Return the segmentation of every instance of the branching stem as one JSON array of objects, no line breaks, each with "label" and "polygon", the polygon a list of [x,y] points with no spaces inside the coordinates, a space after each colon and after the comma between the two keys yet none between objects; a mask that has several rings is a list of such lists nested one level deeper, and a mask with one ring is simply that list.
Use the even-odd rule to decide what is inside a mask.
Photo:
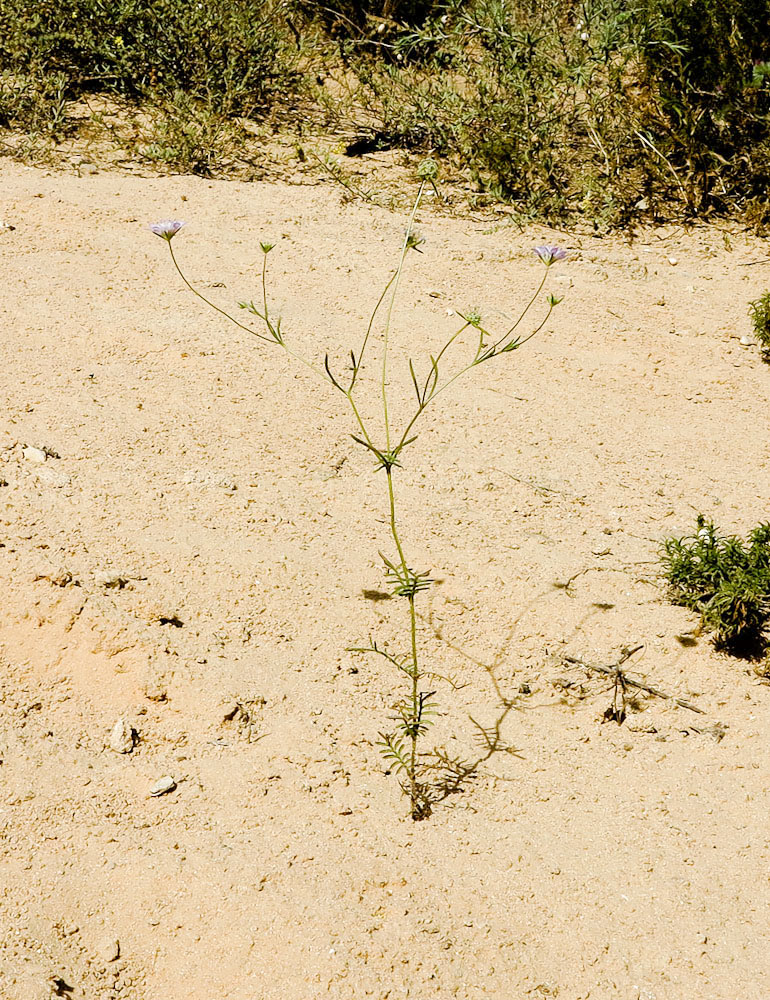
[{"label": "branching stem", "polygon": [[[421,759],[419,743],[429,724],[431,692],[420,690],[423,676],[435,676],[421,671],[418,649],[416,595],[432,583],[426,573],[415,572],[407,560],[399,528],[393,471],[400,464],[401,451],[415,439],[410,433],[427,406],[459,378],[481,363],[518,348],[543,328],[558,300],[551,295],[546,316],[533,332],[524,338],[512,337],[545,285],[547,271],[554,258],[550,251],[565,255],[556,248],[550,248],[544,276],[536,291],[510,329],[496,341],[484,328],[478,317],[468,318],[446,342],[436,356],[430,355],[430,368],[423,382],[410,359],[409,368],[417,405],[395,447],[391,448],[392,436],[388,392],[388,355],[391,320],[407,253],[420,242],[412,230],[426,182],[422,181],[417,194],[406,231],[397,268],[387,282],[372,312],[357,356],[351,351],[352,368],[349,381],[333,372],[327,355],[322,371],[286,345],[279,318],[274,321],[270,315],[267,290],[267,256],[273,245],[261,244],[264,255],[261,276],[262,304],[260,309],[251,302],[242,305],[264,324],[266,332],[255,331],[215,304],[195,288],[180,269],[169,236],[167,240],[175,269],[188,289],[208,306],[241,329],[261,340],[278,345],[346,397],[361,435],[354,439],[371,452],[386,475],[390,530],[398,560],[383,557],[394,595],[406,597],[409,610],[410,652],[391,654],[374,642],[358,651],[378,653],[410,678],[409,692],[397,704],[399,731],[395,734],[381,734],[383,751],[396,769],[405,775],[404,789],[410,797],[412,818],[419,821],[431,814],[430,800],[421,776],[426,765]],[[388,303],[384,326],[380,390],[384,426],[385,448],[378,448],[354,397],[365,354],[380,308],[387,299]],[[442,383],[440,366],[450,348],[470,325],[477,329],[479,337],[473,358]],[[499,745],[490,743],[490,754]]]}]

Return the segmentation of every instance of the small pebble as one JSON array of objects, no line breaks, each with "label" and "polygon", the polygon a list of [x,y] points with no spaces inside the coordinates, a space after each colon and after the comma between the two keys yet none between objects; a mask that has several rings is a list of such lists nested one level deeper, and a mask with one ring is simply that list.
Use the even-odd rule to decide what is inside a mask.
[{"label": "small pebble", "polygon": [[23,449],[23,455],[26,460],[37,463],[45,463],[47,456],[46,451],[36,447],[28,446]]},{"label": "small pebble", "polygon": [[71,485],[71,477],[63,471],[53,468],[49,467],[39,470],[35,473],[38,483],[51,486],[55,488],[63,488]]},{"label": "small pebble", "polygon": [[671,266],[676,266],[678,263],[678,259],[674,257],[670,257],[669,256],[668,261]]},{"label": "small pebble", "polygon": [[122,589],[127,585],[128,579],[113,571],[105,571],[96,575],[95,580],[96,585],[108,589]]},{"label": "small pebble", "polygon": [[756,342],[753,337],[747,336],[742,336],[739,341],[740,345],[745,347],[754,346]]},{"label": "small pebble", "polygon": [[133,728],[124,717],[120,717],[115,724],[110,734],[109,742],[110,748],[116,752],[123,754],[131,753],[134,748],[136,734]]},{"label": "small pebble", "polygon": [[176,782],[170,775],[166,775],[157,780],[151,788],[150,791],[150,796],[156,797],[173,791],[176,787]]},{"label": "small pebble", "polygon": [[242,710],[241,705],[237,702],[234,701],[226,704],[223,714],[223,721],[232,721]]},{"label": "small pebble", "polygon": [[113,938],[105,938],[99,945],[97,950],[99,958],[106,963],[117,961],[120,956],[120,944],[118,940]]}]

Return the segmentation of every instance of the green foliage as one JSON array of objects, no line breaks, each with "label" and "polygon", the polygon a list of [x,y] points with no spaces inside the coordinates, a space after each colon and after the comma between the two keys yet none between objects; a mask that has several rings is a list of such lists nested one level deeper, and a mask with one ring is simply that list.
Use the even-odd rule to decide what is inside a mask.
[{"label": "green foliage", "polygon": [[343,0],[328,4],[314,0],[296,0],[295,7],[306,17],[319,21],[337,37],[359,40],[368,36],[375,37],[384,33],[379,27],[389,21],[404,25],[418,25],[424,22],[431,12],[439,10],[443,5],[433,0],[365,0],[358,2]]},{"label": "green foliage", "polygon": [[206,176],[215,174],[237,156],[241,130],[234,120],[221,112],[213,111],[207,103],[193,101],[182,91],[178,91],[168,99],[160,100],[154,104],[146,126],[142,128],[138,151],[145,160],[180,171]]},{"label": "green foliage", "polygon": [[640,212],[669,215],[674,205],[688,213],[740,208],[755,225],[770,222],[766,193],[770,179],[770,64],[765,63],[770,46],[770,0],[587,0],[579,6],[551,0],[533,5],[525,0],[457,0],[437,5],[425,23],[410,30],[402,25],[386,50],[359,45],[351,57],[360,87],[339,113],[354,116],[363,108],[381,142],[426,150],[450,157],[471,177],[479,191],[517,203],[523,215],[558,218],[576,211],[604,224],[626,223]]},{"label": "green foliage", "polygon": [[627,224],[645,214],[660,218],[736,211],[759,229],[770,225],[770,0],[539,0],[368,0],[364,3],[287,0],[0,0],[0,124],[59,138],[72,126],[68,103],[96,90],[117,96],[174,112],[145,153],[157,161],[204,172],[219,162],[215,151],[237,139],[225,122],[280,107],[287,125],[297,124],[289,96],[314,94],[315,106],[305,103],[302,110],[357,138],[346,147],[351,154],[396,146],[445,158],[473,184],[476,199],[503,199],[516,205],[522,217],[558,219],[578,214],[602,227]]},{"label": "green foliage", "polygon": [[276,90],[285,89],[293,78],[292,58],[278,14],[278,4],[269,0],[71,0],[0,0],[0,64],[14,82],[17,100],[9,101],[5,90],[1,113],[24,125],[25,106],[31,110],[36,101],[45,104],[51,80],[59,80],[64,95],[70,100],[94,91],[118,94],[130,99],[172,99],[181,92],[192,106],[200,102],[219,114],[250,114],[265,107]]},{"label": "green foliage", "polygon": [[750,314],[753,324],[754,332],[765,360],[770,363],[770,290],[750,303]]},{"label": "green foliage", "polygon": [[750,645],[760,640],[770,614],[770,523],[761,523],[750,534],[746,542],[735,536],[720,536],[712,523],[699,514],[694,536],[664,540],[662,552],[663,567],[675,602],[700,613],[703,627],[713,633],[718,644],[736,648]]},{"label": "green foliage", "polygon": [[[687,207],[694,212],[723,207],[737,200],[748,204],[758,197],[764,200],[770,178],[770,75],[765,61],[770,50],[770,0],[635,0],[638,22],[635,40],[641,55],[642,81],[650,96],[649,123],[661,152],[675,168]],[[765,206],[762,222],[770,220]]]}]

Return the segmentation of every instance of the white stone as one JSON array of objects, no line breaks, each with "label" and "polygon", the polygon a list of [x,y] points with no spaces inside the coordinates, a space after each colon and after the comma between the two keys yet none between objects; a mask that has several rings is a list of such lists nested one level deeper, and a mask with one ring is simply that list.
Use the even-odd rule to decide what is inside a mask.
[{"label": "white stone", "polygon": [[135,732],[133,728],[124,717],[120,717],[115,724],[110,734],[109,743],[112,750],[119,753],[126,754],[133,751],[135,743]]},{"label": "white stone", "polygon": [[153,785],[150,790],[150,796],[157,797],[172,791],[176,788],[176,783],[172,776],[167,775],[158,779]]},{"label": "white stone", "polygon": [[48,467],[38,471],[36,474],[37,482],[57,488],[63,488],[71,485],[71,479],[69,475],[59,469]]}]

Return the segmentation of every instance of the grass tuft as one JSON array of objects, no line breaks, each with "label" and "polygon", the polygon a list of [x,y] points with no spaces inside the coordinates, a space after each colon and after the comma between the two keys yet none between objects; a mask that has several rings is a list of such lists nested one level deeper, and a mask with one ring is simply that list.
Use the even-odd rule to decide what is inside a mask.
[{"label": "grass tuft", "polygon": [[713,633],[716,643],[734,652],[748,652],[763,644],[770,611],[770,523],[760,523],[749,535],[746,542],[735,536],[720,536],[713,523],[699,514],[696,524],[696,531],[692,536],[666,539],[663,544],[661,557],[674,602],[699,613],[703,629]]}]

